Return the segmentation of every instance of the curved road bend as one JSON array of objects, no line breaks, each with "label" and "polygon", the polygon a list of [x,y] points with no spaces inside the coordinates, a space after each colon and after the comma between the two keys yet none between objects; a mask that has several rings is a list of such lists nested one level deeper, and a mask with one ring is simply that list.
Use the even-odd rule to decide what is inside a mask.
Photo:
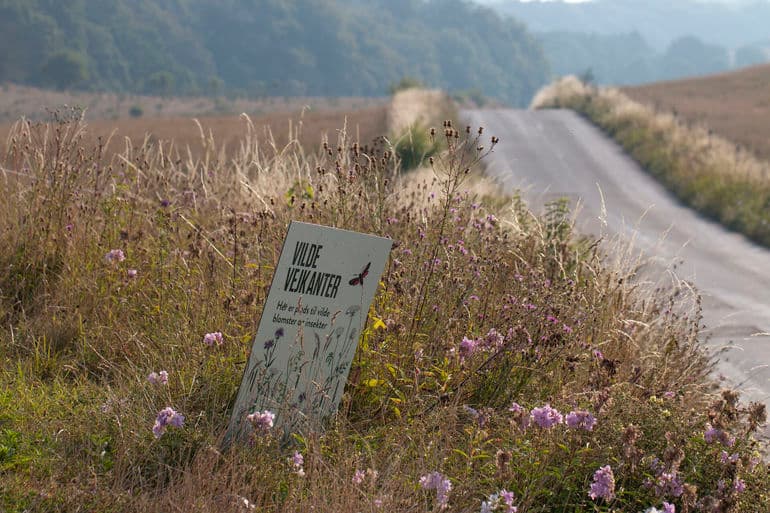
[{"label": "curved road bend", "polygon": [[632,240],[634,247],[670,268],[675,262],[677,277],[693,282],[703,296],[704,335],[708,337],[708,347],[726,350],[720,354],[716,370],[742,391],[742,399],[770,403],[770,252],[751,243],[745,237],[727,231],[679,204],[670,194],[599,130],[571,111],[563,110],[526,111],[522,110],[470,110],[462,112],[463,119],[473,126],[483,126],[486,134],[499,136],[501,141],[486,161],[488,174],[493,177],[507,190],[521,189],[526,200],[536,210],[546,202],[561,197],[570,197],[573,208],[579,202],[577,227],[580,232]]}]

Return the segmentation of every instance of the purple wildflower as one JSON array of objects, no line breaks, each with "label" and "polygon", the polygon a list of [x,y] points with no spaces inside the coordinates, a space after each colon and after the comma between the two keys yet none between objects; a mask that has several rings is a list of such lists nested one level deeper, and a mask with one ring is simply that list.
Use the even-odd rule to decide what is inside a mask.
[{"label": "purple wildflower", "polygon": [[304,465],[304,459],[303,455],[299,452],[295,451],[294,455],[290,458],[291,464],[292,462],[293,469],[296,474],[301,477],[305,476]]},{"label": "purple wildflower", "polygon": [[223,337],[221,332],[211,332],[213,333],[208,333],[204,335],[204,343],[211,347],[215,345],[219,346],[223,344]]},{"label": "purple wildflower", "polygon": [[459,353],[462,360],[463,360],[471,356],[476,350],[478,346],[478,341],[464,336],[459,348]]},{"label": "purple wildflower", "polygon": [[445,509],[448,505],[448,497],[452,487],[450,480],[445,476],[439,472],[434,471],[420,478],[419,483],[423,489],[429,490],[433,489],[436,490],[436,497],[437,503],[441,509]]},{"label": "purple wildflower", "polygon": [[675,505],[672,504],[667,502],[663,502],[663,508],[662,513],[675,513],[676,511]]},{"label": "purple wildflower", "polygon": [[483,339],[483,343],[486,348],[496,350],[503,346],[504,342],[504,336],[495,329],[491,328]]},{"label": "purple wildflower", "polygon": [[741,479],[736,477],[733,486],[734,491],[738,493],[742,493],[746,489],[746,485],[745,481]]},{"label": "purple wildflower", "polygon": [[598,360],[601,361],[605,359],[604,355],[603,354],[600,350],[596,349],[593,352],[594,357]]},{"label": "purple wildflower", "polygon": [[653,488],[654,493],[659,497],[668,497],[666,496],[680,497],[683,493],[683,484],[676,470],[671,472],[663,472],[659,473],[654,483]]},{"label": "purple wildflower", "polygon": [[128,269],[127,272],[127,277],[132,279],[137,277],[138,271],[135,269]]},{"label": "purple wildflower", "polygon": [[163,370],[158,373],[154,372],[154,371],[150,373],[147,377],[147,379],[151,384],[156,385],[166,385],[168,382],[168,375],[167,371]]},{"label": "purple wildflower", "polygon": [[246,419],[251,422],[255,429],[263,433],[268,431],[272,428],[274,424],[275,414],[268,410],[261,412],[258,411],[253,413],[246,416]]},{"label": "purple wildflower", "polygon": [[545,429],[549,429],[555,425],[563,423],[563,415],[555,409],[550,406],[550,404],[546,404],[545,406],[533,409],[531,412],[532,418],[538,426]]},{"label": "purple wildflower", "polygon": [[598,498],[602,498],[608,501],[614,498],[615,492],[615,483],[613,471],[610,465],[607,465],[599,468],[593,475],[593,482],[590,487],[589,496],[592,500],[596,500]]},{"label": "purple wildflower", "polygon": [[175,427],[180,428],[184,425],[184,416],[180,414],[170,407],[166,407],[158,413],[154,424],[152,430],[156,438],[159,438],[165,431],[168,425]]},{"label": "purple wildflower", "polygon": [[105,261],[108,263],[117,263],[125,261],[125,256],[124,252],[120,249],[111,249],[105,256]]},{"label": "purple wildflower", "polygon": [[582,429],[586,431],[592,431],[596,423],[596,418],[591,413],[581,410],[576,411],[571,411],[565,418],[567,426],[572,429]]},{"label": "purple wildflower", "polygon": [[718,428],[714,428],[711,424],[707,423],[706,428],[704,432],[704,438],[707,443],[712,443],[716,441],[727,447],[732,447],[735,442],[735,438],[727,432]]},{"label": "purple wildflower", "polygon": [[360,485],[364,481],[365,477],[365,472],[359,469],[355,471],[355,472],[352,479],[352,483],[356,485]]}]

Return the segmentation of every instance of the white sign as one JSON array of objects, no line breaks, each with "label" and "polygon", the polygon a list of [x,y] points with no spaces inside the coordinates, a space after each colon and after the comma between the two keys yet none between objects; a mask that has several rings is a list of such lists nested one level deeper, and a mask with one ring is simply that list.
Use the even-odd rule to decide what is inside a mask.
[{"label": "white sign", "polygon": [[392,246],[390,239],[301,222],[291,222],[264,307],[258,330],[235,403],[226,440],[245,437],[252,429],[246,419],[248,414],[268,410],[275,415],[275,429],[281,429],[284,435],[316,427],[323,419],[336,412],[367,315]]}]

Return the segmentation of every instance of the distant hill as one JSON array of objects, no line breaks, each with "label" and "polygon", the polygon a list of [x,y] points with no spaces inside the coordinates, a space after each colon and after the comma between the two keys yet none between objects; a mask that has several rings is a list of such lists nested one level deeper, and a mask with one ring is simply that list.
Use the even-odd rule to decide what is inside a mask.
[{"label": "distant hill", "polygon": [[643,86],[623,88],[624,92],[635,100],[655,106],[660,110],[676,112],[678,116],[690,122],[703,124],[718,134],[732,141],[762,158],[770,161],[770,136],[768,132],[770,125],[770,65],[762,65],[738,71],[694,79],[655,83]]},{"label": "distant hill", "polygon": [[512,0],[496,0],[493,6],[500,12],[524,21],[541,42],[554,75],[584,74],[601,84],[634,84],[708,74],[770,61],[770,44],[767,39],[770,22],[770,2],[732,5],[682,0],[600,0],[585,3],[543,2],[520,2]]},{"label": "distant hill", "polygon": [[694,36],[706,42],[732,49],[751,44],[767,38],[770,24],[770,3],[766,0],[755,0],[724,2],[697,0],[595,0],[590,2],[572,3],[553,1],[488,0],[484,2],[502,13],[513,16],[523,22],[534,32],[546,32],[561,31],[604,34],[604,35],[637,32],[659,51],[664,50],[673,40],[686,35]]},{"label": "distant hill", "polygon": [[164,96],[176,94],[243,94],[251,96],[302,95],[326,96],[355,95],[372,96],[386,94],[390,85],[405,77],[450,90],[474,90],[516,105],[526,104],[534,92],[550,78],[542,48],[521,24],[460,0],[103,0],[0,0],[0,82],[13,82],[62,89],[132,92]]}]

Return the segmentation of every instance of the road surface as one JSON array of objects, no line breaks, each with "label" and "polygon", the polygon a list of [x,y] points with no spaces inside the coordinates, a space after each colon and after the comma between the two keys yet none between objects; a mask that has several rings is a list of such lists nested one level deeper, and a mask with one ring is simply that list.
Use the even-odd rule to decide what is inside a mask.
[{"label": "road surface", "polygon": [[485,135],[500,137],[501,141],[486,161],[488,173],[509,191],[521,189],[524,197],[535,211],[546,202],[561,197],[569,197],[573,204],[580,203],[577,221],[578,230],[584,233],[632,240],[635,247],[660,264],[657,269],[672,268],[678,277],[693,282],[703,297],[703,338],[712,350],[722,350],[715,371],[725,376],[728,382],[742,391],[742,399],[770,403],[770,252],[702,217],[681,204],[600,131],[573,112],[565,110],[526,111],[522,110],[469,110],[461,114],[471,126],[484,126]]}]

